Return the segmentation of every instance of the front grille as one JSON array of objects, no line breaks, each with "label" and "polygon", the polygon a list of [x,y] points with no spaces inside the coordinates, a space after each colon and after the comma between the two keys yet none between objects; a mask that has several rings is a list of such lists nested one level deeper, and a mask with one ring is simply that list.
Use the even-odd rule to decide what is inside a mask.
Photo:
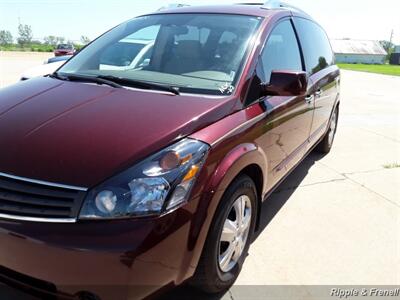
[{"label": "front grille", "polygon": [[17,177],[0,174],[0,215],[14,216],[17,218],[34,218],[59,220],[66,219],[76,219],[84,197],[86,193],[84,189],[54,185],[50,183],[45,183]]}]

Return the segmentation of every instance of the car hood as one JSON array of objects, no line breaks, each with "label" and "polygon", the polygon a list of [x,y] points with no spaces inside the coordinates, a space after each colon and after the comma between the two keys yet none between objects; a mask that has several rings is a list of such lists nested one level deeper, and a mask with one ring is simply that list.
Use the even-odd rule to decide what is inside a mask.
[{"label": "car hood", "polygon": [[172,143],[220,119],[234,111],[238,104],[235,99],[227,97],[212,97],[193,95],[175,95],[163,92],[131,89],[119,89],[91,84],[72,82],[67,82],[49,78],[36,78],[0,90],[0,172],[16,176],[83,187],[91,187],[111,176],[131,166],[136,162]]}]

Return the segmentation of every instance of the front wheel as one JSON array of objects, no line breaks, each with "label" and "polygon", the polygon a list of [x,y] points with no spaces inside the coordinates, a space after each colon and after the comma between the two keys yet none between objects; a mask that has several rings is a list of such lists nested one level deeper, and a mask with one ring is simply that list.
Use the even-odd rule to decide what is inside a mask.
[{"label": "front wheel", "polygon": [[337,129],[339,111],[337,107],[336,107],[333,113],[329,122],[329,127],[328,131],[324,137],[321,141],[317,146],[316,149],[318,152],[326,154],[330,152],[333,145],[334,140]]},{"label": "front wheel", "polygon": [[257,207],[257,196],[255,184],[251,178],[243,174],[235,180],[229,187],[225,193],[218,208],[212,224],[209,233],[201,258],[194,277],[192,280],[192,285],[205,292],[210,293],[218,293],[227,290],[234,282],[237,278],[247,254],[250,245],[252,233],[254,232]]}]

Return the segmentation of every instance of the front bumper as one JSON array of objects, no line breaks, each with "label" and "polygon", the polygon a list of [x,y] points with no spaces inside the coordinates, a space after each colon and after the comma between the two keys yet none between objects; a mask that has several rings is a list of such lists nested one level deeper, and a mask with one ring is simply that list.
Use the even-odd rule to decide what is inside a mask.
[{"label": "front bumper", "polygon": [[73,55],[73,51],[57,51],[53,53],[55,54],[53,55],[58,56]]},{"label": "front bumper", "polygon": [[81,222],[73,224],[50,224],[14,221],[0,219],[0,279],[16,284],[31,291],[38,291],[68,299],[76,299],[79,293],[90,292],[103,300],[112,299],[141,299],[152,294],[163,287],[180,283],[193,273],[192,261],[194,250],[189,241],[193,217],[197,201],[190,201],[188,204],[165,216],[149,219],[138,219],[111,221]]}]

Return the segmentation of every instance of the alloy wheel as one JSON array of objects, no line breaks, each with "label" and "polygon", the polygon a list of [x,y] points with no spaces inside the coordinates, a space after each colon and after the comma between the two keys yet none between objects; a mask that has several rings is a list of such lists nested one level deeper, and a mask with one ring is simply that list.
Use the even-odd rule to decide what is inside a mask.
[{"label": "alloy wheel", "polygon": [[329,135],[328,140],[330,147],[333,143],[336,131],[337,123],[337,114],[336,109],[333,113],[330,123]]},{"label": "alloy wheel", "polygon": [[224,272],[229,272],[234,268],[241,256],[245,247],[249,234],[252,217],[252,212],[251,201],[249,197],[245,195],[243,195],[236,199],[231,207],[228,215],[224,223],[220,239],[218,259],[220,269]]}]

